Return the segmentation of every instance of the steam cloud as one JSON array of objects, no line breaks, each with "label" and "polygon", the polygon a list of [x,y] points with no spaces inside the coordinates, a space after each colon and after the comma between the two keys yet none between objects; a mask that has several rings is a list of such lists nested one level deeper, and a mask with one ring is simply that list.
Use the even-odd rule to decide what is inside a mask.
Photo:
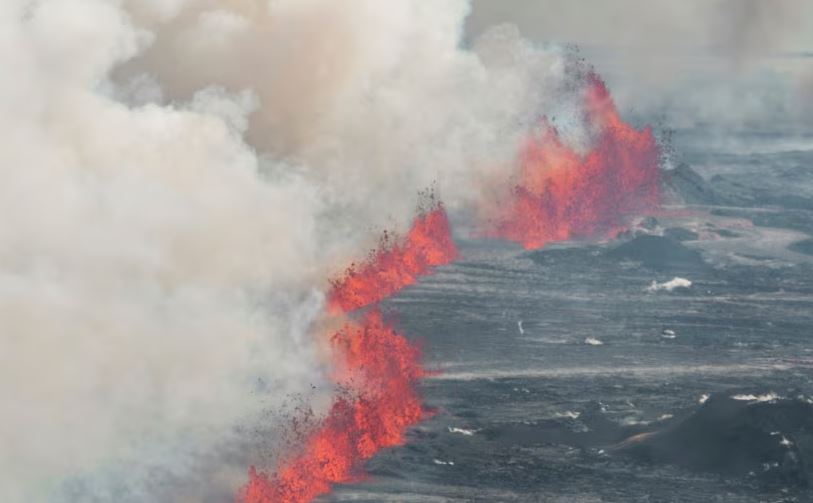
[{"label": "steam cloud", "polygon": [[566,51],[533,47],[507,25],[487,32],[467,51],[459,43],[469,6],[466,1],[192,0],[5,0],[0,6],[0,59],[8,75],[0,84],[0,165],[0,315],[2,332],[0,396],[5,406],[0,425],[0,500],[7,502],[74,501],[223,501],[244,481],[246,466],[272,458],[282,415],[300,399],[320,412],[330,403],[322,350],[313,334],[320,328],[327,278],[372,247],[381,229],[403,230],[413,213],[417,192],[435,183],[449,209],[464,213],[494,177],[509,175],[517,145],[542,112],[556,116],[561,131],[575,146],[587,141],[572,80],[582,70]]}]

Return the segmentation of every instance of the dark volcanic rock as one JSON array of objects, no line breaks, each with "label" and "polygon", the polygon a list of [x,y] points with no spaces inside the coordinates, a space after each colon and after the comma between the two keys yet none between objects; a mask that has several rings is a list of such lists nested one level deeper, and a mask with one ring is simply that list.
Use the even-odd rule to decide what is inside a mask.
[{"label": "dark volcanic rock", "polygon": [[484,430],[483,434],[488,440],[504,444],[525,445],[548,444],[562,444],[585,448],[597,448],[619,442],[628,437],[644,430],[643,426],[620,426],[616,423],[606,418],[601,409],[601,405],[596,402],[590,402],[581,409],[578,417],[564,417],[533,422],[506,424]]},{"label": "dark volcanic rock", "polygon": [[813,255],[813,239],[808,239],[800,241],[791,244],[788,248],[792,251],[808,255]]},{"label": "dark volcanic rock", "polygon": [[645,218],[639,223],[639,227],[646,230],[653,231],[658,227],[659,223],[655,217],[650,216]]},{"label": "dark volcanic rock", "polygon": [[650,235],[641,235],[608,251],[605,256],[617,260],[627,260],[639,262],[646,267],[659,271],[674,270],[693,270],[706,269],[707,267],[700,253],[685,246],[681,243],[665,237]]},{"label": "dark volcanic rock", "polygon": [[660,430],[634,435],[612,448],[611,452],[631,457],[644,463],[664,463],[682,466],[693,470],[718,473],[727,476],[755,477],[763,483],[770,485],[791,485],[805,488],[811,483],[813,454],[813,406],[805,399],[777,399],[768,401],[738,400],[722,395],[712,397],[694,413]]},{"label": "dark volcanic rock", "polygon": [[716,175],[707,180],[695,171],[685,163],[672,170],[664,172],[663,183],[664,190],[672,199],[686,204],[699,205],[731,206],[746,207],[773,206],[791,209],[813,209],[813,199],[802,195],[786,193],[777,193],[775,187],[765,187],[761,185],[762,180],[746,177],[726,175]]},{"label": "dark volcanic rock", "polygon": [[[807,210],[813,209],[813,199],[803,195],[790,193],[793,187],[781,187],[782,191],[777,187],[765,187],[760,184],[760,180],[748,179],[742,182],[739,177],[728,175],[716,175],[709,180],[709,184],[718,196],[718,204],[751,207],[776,207],[788,209]],[[809,182],[805,182],[796,184],[803,185]]]},{"label": "dark volcanic rock", "polygon": [[665,191],[673,197],[686,204],[716,205],[725,203],[724,199],[696,172],[687,164],[682,163],[677,168],[664,172],[663,181]]},{"label": "dark volcanic rock", "polygon": [[697,233],[690,230],[679,227],[674,227],[665,229],[664,233],[664,237],[677,241],[691,241],[696,240],[700,237]]},{"label": "dark volcanic rock", "polygon": [[813,212],[801,210],[767,211],[756,211],[740,208],[717,208],[710,211],[711,215],[747,219],[757,226],[764,227],[782,228],[796,230],[810,234],[813,234]]}]

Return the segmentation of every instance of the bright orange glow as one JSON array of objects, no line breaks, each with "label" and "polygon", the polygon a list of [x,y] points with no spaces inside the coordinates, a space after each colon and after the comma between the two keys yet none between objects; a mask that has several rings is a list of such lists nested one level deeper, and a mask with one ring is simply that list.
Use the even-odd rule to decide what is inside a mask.
[{"label": "bright orange glow", "polygon": [[436,203],[430,210],[422,212],[415,220],[406,238],[402,240],[395,239],[386,233],[379,249],[363,264],[350,266],[341,279],[333,282],[328,297],[329,304],[332,310],[347,312],[376,303],[390,296],[404,287],[415,283],[418,277],[429,273],[433,267],[450,263],[457,257],[457,249],[452,239],[449,221],[442,205]]},{"label": "bright orange glow", "polygon": [[[239,492],[238,501],[242,503],[304,503],[330,491],[333,484],[358,480],[364,477],[364,463],[384,448],[402,445],[407,428],[417,423],[426,414],[415,385],[425,374],[418,349],[386,323],[378,310],[374,309],[365,313],[361,323],[350,323],[331,338],[334,362],[334,381],[343,392],[336,400],[320,425],[308,438],[302,451],[296,456],[283,462],[274,474],[269,476],[250,468],[248,484]],[[363,265],[350,267],[342,279],[333,282],[328,303],[334,311],[347,312],[376,303],[415,281],[419,275],[430,273],[432,267],[451,262],[458,256],[444,208],[433,200],[430,210],[419,213],[405,239],[397,240],[386,234],[379,249]]]},{"label": "bright orange glow", "polygon": [[403,444],[406,429],[420,421],[425,414],[415,384],[426,374],[420,364],[420,352],[406,339],[386,324],[378,310],[367,312],[361,324],[350,323],[332,337],[331,342],[335,351],[337,383],[351,391],[335,401],[326,418],[320,426],[309,438],[301,454],[284,462],[275,474],[269,477],[251,468],[249,482],[240,493],[238,500],[245,503],[304,503],[330,491],[332,484],[359,480],[364,477],[364,463],[382,449]]},{"label": "bright orange glow", "polygon": [[582,155],[563,143],[556,129],[545,123],[542,133],[529,139],[520,157],[521,169],[519,180],[506,203],[493,210],[487,235],[521,243],[527,249],[537,249],[551,242],[577,238],[610,237],[622,230],[632,216],[656,209],[660,204],[659,148],[650,128],[637,130],[622,120],[606,87],[598,76],[590,75],[585,96],[587,121],[596,131],[595,144],[586,154]]},{"label": "bright orange glow", "polygon": [[[638,130],[623,122],[603,82],[596,76],[590,76],[585,97],[587,119],[596,132],[593,148],[583,156],[564,143],[554,127],[546,124],[542,133],[529,139],[520,155],[521,173],[508,201],[496,204],[490,215],[489,236],[518,242],[527,248],[539,248],[550,242],[575,238],[609,236],[623,228],[631,216],[655,209],[660,203],[659,149],[650,129]],[[248,484],[238,494],[238,503],[306,503],[330,491],[333,485],[364,479],[364,464],[382,449],[404,444],[406,430],[426,416],[416,385],[428,373],[422,368],[418,349],[386,323],[376,307],[365,313],[359,322],[350,322],[331,338],[334,372],[332,377],[341,393],[317,428],[307,437],[300,451],[283,460],[271,476],[250,468]],[[408,234],[401,239],[385,234],[380,247],[364,263],[351,266],[341,278],[332,282],[327,301],[333,313],[346,313],[375,304],[430,273],[434,267],[452,262],[458,255],[444,207],[433,199],[430,208],[418,214]]]}]

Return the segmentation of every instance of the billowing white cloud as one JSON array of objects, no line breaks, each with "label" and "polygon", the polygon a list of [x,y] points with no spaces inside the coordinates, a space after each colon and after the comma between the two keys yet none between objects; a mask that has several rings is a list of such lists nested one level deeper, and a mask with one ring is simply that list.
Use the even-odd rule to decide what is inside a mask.
[{"label": "billowing white cloud", "polygon": [[434,184],[450,208],[462,208],[478,196],[485,180],[506,176],[519,141],[541,113],[552,113],[577,140],[579,111],[568,77],[576,65],[562,51],[535,49],[507,27],[486,34],[471,51],[458,44],[469,5],[464,1],[290,0],[262,1],[6,0],[0,6],[0,64],[10,71],[0,84],[0,395],[5,405],[0,430],[0,500],[5,502],[80,501],[223,501],[243,480],[248,462],[270,463],[278,452],[276,431],[290,403],[302,402],[320,411],[329,398],[318,334],[326,279],[373,246],[382,228],[404,229],[414,209],[418,191]]}]

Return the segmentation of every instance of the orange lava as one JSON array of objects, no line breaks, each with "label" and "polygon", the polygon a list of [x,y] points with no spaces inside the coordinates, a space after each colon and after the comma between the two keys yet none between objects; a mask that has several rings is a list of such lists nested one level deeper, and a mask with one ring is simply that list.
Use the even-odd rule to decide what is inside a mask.
[{"label": "orange lava", "polygon": [[328,295],[328,301],[332,310],[347,312],[376,303],[390,296],[404,287],[415,283],[418,277],[429,273],[433,267],[450,263],[457,257],[457,249],[452,239],[449,221],[443,205],[436,203],[433,207],[417,216],[407,236],[403,240],[393,239],[389,234],[385,234],[379,250],[372,254],[366,262],[360,265],[352,265],[339,280],[332,282],[332,287]]},{"label": "orange lava", "polygon": [[660,151],[651,129],[638,130],[623,121],[603,81],[593,73],[589,78],[585,96],[586,120],[596,132],[593,147],[583,155],[564,143],[553,126],[546,124],[540,134],[529,139],[520,157],[521,165],[519,180],[507,201],[494,209],[486,235],[521,243],[527,249],[537,249],[551,242],[580,238],[609,237],[624,229],[630,217],[656,209],[660,203]]},{"label": "orange lava", "polygon": [[[326,417],[308,437],[301,452],[281,464],[273,475],[266,475],[251,467],[248,482],[236,499],[241,503],[304,503],[330,491],[333,484],[356,481],[364,477],[364,463],[382,449],[403,444],[406,429],[418,422],[426,415],[415,385],[426,373],[420,363],[420,351],[385,322],[378,308],[365,313],[360,323],[350,322],[331,338],[335,370],[332,379],[343,392],[334,402]],[[429,273],[432,267],[448,263],[456,258],[457,250],[451,236],[449,221],[443,206],[433,199],[429,210],[419,213],[405,239],[397,240],[386,233],[381,246],[362,266],[351,266],[340,280],[333,282],[328,298],[331,309],[337,312],[347,312],[376,303],[417,280],[418,276]]]},{"label": "orange lava", "polygon": [[357,481],[364,477],[364,463],[381,449],[403,444],[406,429],[420,421],[425,415],[415,384],[426,374],[420,363],[420,351],[406,339],[386,324],[378,310],[370,310],[360,323],[349,323],[331,339],[337,361],[336,382],[351,391],[335,401],[326,418],[308,440],[302,452],[282,465],[273,476],[266,476],[251,467],[248,484],[241,490],[238,500],[243,503],[304,503],[328,492],[335,483]]},{"label": "orange lava", "polygon": [[[549,124],[539,136],[530,138],[522,154],[520,178],[509,200],[493,211],[489,235],[522,243],[527,248],[538,248],[552,241],[608,235],[622,228],[630,216],[656,208],[660,203],[659,150],[650,128],[640,131],[623,122],[602,80],[591,75],[585,98],[587,119],[595,128],[595,144],[584,156],[563,143],[557,131]],[[330,491],[334,484],[361,480],[365,477],[364,464],[382,449],[404,444],[406,430],[427,415],[415,385],[427,374],[421,365],[419,350],[385,322],[378,308],[370,310],[357,322],[350,322],[331,338],[335,371],[332,377],[341,393],[317,428],[307,437],[300,451],[283,460],[271,476],[251,467],[247,484],[237,494],[238,503],[305,503]],[[381,247],[360,265],[352,265],[340,279],[332,282],[327,301],[332,312],[345,313],[378,303],[429,272],[434,267],[452,262],[458,254],[444,207],[433,199],[429,209],[418,214],[408,234],[401,240],[385,234]]]}]

